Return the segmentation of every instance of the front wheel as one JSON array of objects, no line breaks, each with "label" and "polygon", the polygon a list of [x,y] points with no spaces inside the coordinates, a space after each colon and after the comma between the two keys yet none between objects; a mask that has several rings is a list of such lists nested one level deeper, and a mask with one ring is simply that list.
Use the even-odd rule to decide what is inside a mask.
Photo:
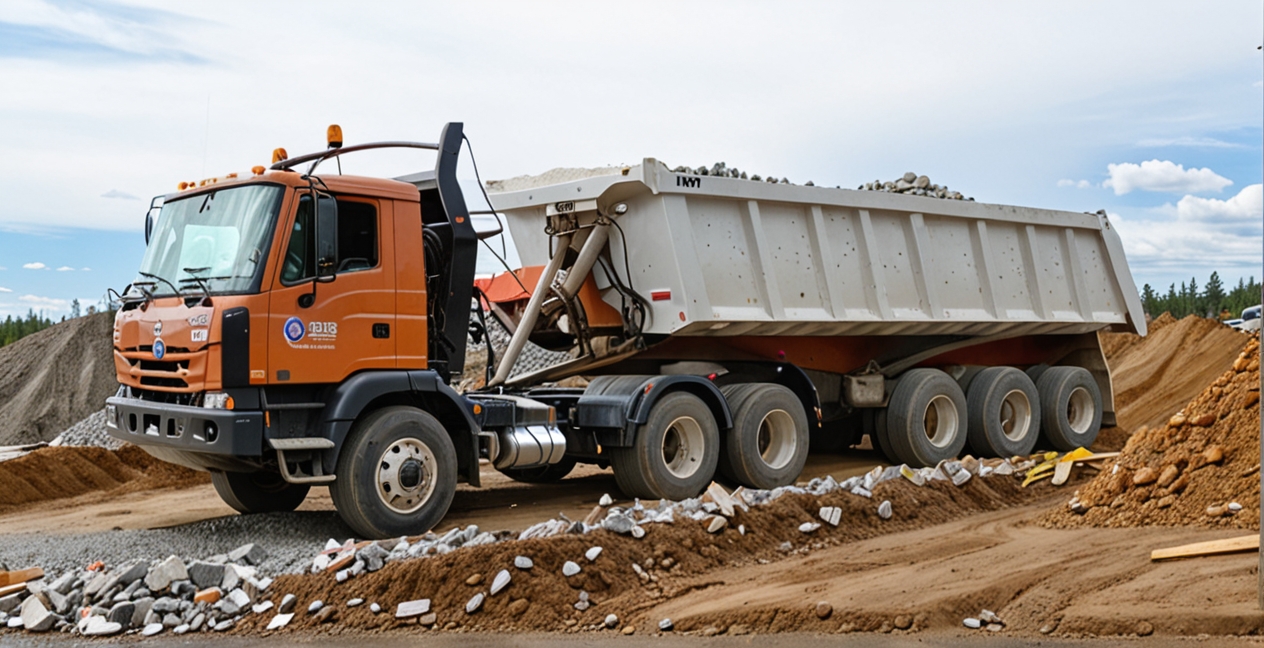
[{"label": "front wheel", "polygon": [[421,534],[431,529],[446,515],[454,496],[457,479],[457,459],[452,440],[439,422],[428,413],[411,407],[395,406],[375,411],[353,427],[340,454],[336,473],[337,478],[330,487],[331,498],[342,519],[361,537],[374,539]]},{"label": "front wheel", "polygon": [[212,472],[212,484],[223,501],[234,509],[244,514],[294,511],[305,499],[311,487],[307,484],[292,484],[285,481],[278,473],[262,471],[253,473],[223,472]]},{"label": "front wheel", "polygon": [[610,449],[611,464],[620,489],[630,497],[681,500],[696,496],[704,490],[712,479],[718,463],[720,442],[717,425],[711,411],[701,399],[687,392],[675,392],[663,396],[652,408],[646,423],[638,427],[632,447]]}]

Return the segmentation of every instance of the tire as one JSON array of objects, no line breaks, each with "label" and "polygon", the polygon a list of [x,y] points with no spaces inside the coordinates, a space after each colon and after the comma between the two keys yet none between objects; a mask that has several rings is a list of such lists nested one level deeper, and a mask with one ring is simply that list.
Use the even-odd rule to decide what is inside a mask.
[{"label": "tire", "polygon": [[1086,448],[1092,445],[1099,433],[1103,414],[1101,393],[1091,373],[1081,367],[1050,367],[1043,372],[1036,384],[1042,414],[1041,419],[1042,436],[1055,450],[1070,451],[1080,447]]},{"label": "tire", "polygon": [[807,458],[810,440],[807,417],[801,402],[793,392],[784,386],[767,383],[750,384],[748,389],[735,389],[725,395],[733,415],[734,427],[725,435],[719,461],[720,472],[736,482],[750,488],[769,489],[794,483],[802,471]]},{"label": "tire", "polygon": [[1038,440],[1040,428],[1040,401],[1035,384],[1024,372],[1012,367],[991,367],[979,372],[971,381],[967,395],[967,439],[974,453],[982,457],[1008,457],[1031,454]]},{"label": "tire", "polygon": [[1051,367],[1047,364],[1040,364],[1038,365],[1034,365],[1025,370],[1026,375],[1031,379],[1033,383],[1037,383],[1041,375]]},{"label": "tire", "polygon": [[966,399],[958,383],[941,370],[923,368],[908,371],[900,377],[890,399],[887,410],[887,429],[890,446],[897,459],[911,467],[923,467],[934,466],[943,460],[957,457],[964,448],[967,438]]},{"label": "tire", "polygon": [[862,415],[865,419],[866,430],[870,436],[871,444],[890,464],[901,463],[892,450],[887,427],[887,416],[885,408],[867,408]]},{"label": "tire", "polygon": [[555,464],[532,468],[506,469],[499,471],[516,482],[539,484],[554,483],[564,478],[573,470],[577,463],[575,459],[570,457],[564,457],[561,461]]},{"label": "tire", "polygon": [[335,481],[331,484],[330,491],[333,502],[342,519],[358,534],[368,540],[421,534],[431,529],[444,517],[452,502],[457,482],[457,459],[452,440],[441,424],[430,414],[412,407],[397,406],[379,409],[356,423],[346,440],[338,461]]},{"label": "tire", "polygon": [[632,447],[610,449],[611,464],[619,487],[625,495],[632,497],[680,500],[696,496],[706,488],[714,476],[720,453],[720,439],[715,420],[710,410],[700,398],[686,392],[673,392],[662,397],[651,409],[647,422],[637,428]]},{"label": "tire", "polygon": [[310,489],[309,484],[292,484],[285,481],[279,473],[262,471],[254,473],[224,472],[211,472],[212,482],[217,492],[223,501],[238,512],[245,514],[258,513],[289,512],[295,510],[305,499]]}]

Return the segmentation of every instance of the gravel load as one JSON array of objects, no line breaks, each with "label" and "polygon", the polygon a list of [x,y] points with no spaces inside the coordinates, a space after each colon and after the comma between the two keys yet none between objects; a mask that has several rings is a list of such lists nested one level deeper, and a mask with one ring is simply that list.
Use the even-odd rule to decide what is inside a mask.
[{"label": "gravel load", "polygon": [[947,186],[933,185],[928,177],[911,172],[907,172],[900,178],[893,181],[885,181],[877,180],[860,185],[857,190],[878,191],[953,200],[975,201],[972,197],[968,198],[956,191],[950,190]]}]

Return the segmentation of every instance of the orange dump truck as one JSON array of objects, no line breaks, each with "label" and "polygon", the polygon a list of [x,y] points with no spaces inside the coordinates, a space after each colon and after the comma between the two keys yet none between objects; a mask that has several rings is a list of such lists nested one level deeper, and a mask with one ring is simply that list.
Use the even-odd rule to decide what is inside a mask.
[{"label": "orange dump truck", "polygon": [[[331,126],[329,149],[289,159],[279,148],[270,167],[182,186],[146,218],[147,249],[136,280],[123,291],[113,334],[119,393],[106,402],[111,434],[165,460],[210,472],[220,497],[241,513],[293,510],[314,485],[327,485],[340,515],[360,535],[377,538],[421,533],[443,519],[459,480],[478,486],[480,460],[523,482],[561,479],[579,461],[610,467],[628,496],[677,499],[697,495],[717,475],[750,487],[769,488],[794,482],[812,444],[850,446],[867,434],[896,462],[927,466],[970,449],[981,456],[1027,453],[1042,439],[1060,449],[1089,444],[1114,411],[1110,379],[1095,333],[1102,329],[1145,331],[1139,303],[1117,236],[1104,216],[679,174],[650,158],[638,166],[502,185],[491,201],[506,218],[525,268],[475,285],[476,233],[456,176],[463,125],[445,126],[438,143],[390,142],[343,147],[340,129]],[[386,147],[436,150],[435,169],[395,180],[344,175],[330,168],[341,155]],[[513,334],[503,358],[486,369],[487,388],[458,394],[469,334],[486,335],[485,309]],[[530,375],[513,377],[512,367],[528,341],[571,352],[571,360]],[[559,388],[554,381],[578,374],[592,379],[586,388]]]}]

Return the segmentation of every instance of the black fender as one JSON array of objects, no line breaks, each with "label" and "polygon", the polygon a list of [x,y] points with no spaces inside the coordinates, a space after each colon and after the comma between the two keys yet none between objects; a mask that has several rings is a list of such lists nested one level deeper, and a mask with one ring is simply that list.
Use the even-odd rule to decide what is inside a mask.
[{"label": "black fender", "polygon": [[799,366],[789,363],[752,363],[734,362],[722,364],[729,372],[721,382],[727,384],[738,382],[767,382],[781,385],[789,389],[795,394],[802,404],[811,429],[821,429],[821,413],[819,397],[815,386],[807,374]]},{"label": "black fender", "polygon": [[478,433],[480,428],[473,415],[473,404],[447,385],[434,370],[402,370],[398,371],[369,371],[355,374],[337,386],[326,401],[320,427],[320,435],[334,442],[334,447],[323,454],[322,466],[326,474],[335,474],[338,460],[343,444],[355,421],[368,411],[387,405],[407,405],[417,407],[436,417],[452,437],[459,463],[458,470],[464,472],[471,485],[479,486],[478,455]]},{"label": "black fender", "polygon": [[[690,375],[647,376],[643,381],[624,381],[617,390],[582,396],[576,406],[576,419],[580,427],[594,426],[599,444],[614,447],[630,447],[634,442],[637,427],[646,423],[653,407],[664,395],[680,391],[690,393],[700,398],[710,409],[721,432],[732,428],[732,416],[727,402],[718,388],[709,380],[703,377]],[[610,415],[615,408],[622,408],[622,415],[617,423],[620,427],[613,427],[616,423]]]}]

